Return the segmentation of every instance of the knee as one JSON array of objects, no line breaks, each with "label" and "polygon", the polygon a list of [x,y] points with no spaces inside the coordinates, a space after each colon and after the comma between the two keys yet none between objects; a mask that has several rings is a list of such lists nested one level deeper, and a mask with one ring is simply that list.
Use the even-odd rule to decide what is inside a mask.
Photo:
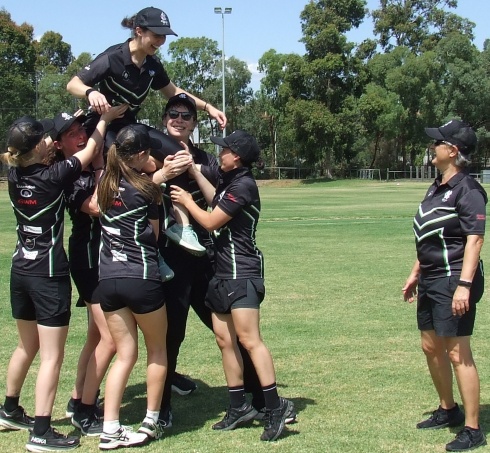
[{"label": "knee", "polygon": [[222,350],[227,349],[232,347],[231,339],[219,335],[215,335],[216,342],[220,350]]}]

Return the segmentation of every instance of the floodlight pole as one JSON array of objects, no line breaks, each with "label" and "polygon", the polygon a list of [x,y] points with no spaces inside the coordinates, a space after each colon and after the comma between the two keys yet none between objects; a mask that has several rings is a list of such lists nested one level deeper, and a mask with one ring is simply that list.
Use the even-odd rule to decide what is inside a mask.
[{"label": "floodlight pole", "polygon": [[[225,14],[232,14],[232,8],[230,7],[220,8],[222,7],[215,7],[214,10],[215,14],[220,14],[222,17],[222,110],[226,115],[225,108],[226,110],[225,89],[225,22],[224,18]],[[222,133],[224,138],[226,135],[226,128],[224,128]]]}]

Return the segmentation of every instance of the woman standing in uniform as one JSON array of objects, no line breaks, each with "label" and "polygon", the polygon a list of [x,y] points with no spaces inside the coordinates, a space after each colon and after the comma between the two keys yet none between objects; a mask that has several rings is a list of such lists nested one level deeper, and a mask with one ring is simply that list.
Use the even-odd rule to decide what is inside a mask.
[{"label": "woman standing in uniform", "polygon": [[[137,122],[136,116],[150,89],[159,90],[167,99],[184,91],[171,82],[162,64],[155,54],[160,47],[165,43],[167,35],[177,35],[171,28],[167,15],[158,8],[149,7],[139,11],[135,16],[122,20],[122,26],[132,30],[133,36],[125,42],[109,48],[83,69],[68,83],[67,90],[76,97],[86,97],[96,114],[101,114],[112,105],[127,103],[129,108],[121,120],[112,124],[107,135],[108,144],[112,143],[115,135],[120,128]],[[177,224],[166,232],[170,238],[194,253],[205,254],[205,248],[200,245],[190,224],[187,212],[178,206],[174,206]],[[222,129],[227,125],[224,113],[197,97],[186,93],[194,99],[198,108],[217,120]],[[163,145],[162,151],[166,154],[175,154],[179,149],[173,140],[158,130],[149,127],[150,135],[159,139]],[[179,185],[188,184],[187,175],[182,175]],[[99,90],[93,88],[98,83]]]},{"label": "woman standing in uniform", "polygon": [[[211,212],[200,208],[189,193],[172,184],[171,199],[184,205],[194,219],[208,231],[215,233],[216,270],[207,290],[206,304],[212,311],[213,329],[222,354],[222,360],[230,398],[230,405],[222,421],[212,426],[217,430],[232,430],[239,424],[252,419],[257,415],[257,410],[246,401],[243,376],[243,362],[238,347],[238,338],[250,356],[261,384],[266,406],[265,425],[261,440],[268,441],[276,440],[283,431],[287,419],[293,412],[294,406],[292,402],[278,395],[273,361],[269,351],[262,340],[259,327],[259,308],[265,294],[263,275],[263,257],[255,242],[255,234],[260,211],[260,200],[257,186],[250,169],[251,164],[259,158],[260,151],[255,138],[246,132],[238,130],[224,138],[210,137],[213,142],[222,147],[220,154],[220,168],[215,171],[206,167],[201,167],[202,174],[194,165],[193,173],[207,202],[212,208]],[[216,189],[207,180],[218,181]]]},{"label": "woman standing in uniform", "polygon": [[[8,132],[8,152],[1,155],[3,162],[10,166],[8,175],[9,193],[17,222],[17,244],[12,261],[10,284],[12,314],[17,323],[19,343],[11,358],[7,373],[7,386],[5,402],[0,409],[0,424],[11,429],[30,429],[26,448],[30,451],[72,450],[79,445],[78,437],[61,435],[51,425],[51,415],[59,379],[70,317],[71,289],[68,261],[63,247],[64,203],[63,191],[78,179],[83,168],[91,162],[102,142],[109,113],[104,113],[97,125],[96,130],[83,149],[64,161],[49,165],[44,164],[47,157],[47,144],[43,136],[53,128],[52,121],[39,122],[30,117],[23,117],[14,122]],[[19,396],[28,371],[39,349],[41,361],[36,382],[34,419],[26,415],[19,403]]]},{"label": "woman standing in uniform", "polygon": [[[98,297],[116,347],[117,354],[116,359],[107,376],[105,391],[103,431],[98,448],[106,450],[143,444],[149,438],[160,438],[163,430],[157,420],[166,376],[167,361],[166,352],[167,319],[162,286],[158,265],[158,254],[157,239],[159,230],[158,209],[162,197],[160,187],[140,172],[148,161],[150,149],[159,144],[149,136],[145,125],[129,125],[120,130],[108,152],[106,170],[98,189],[98,199],[102,229],[102,243],[100,253]],[[147,413],[137,433],[132,432],[126,427],[120,425],[119,414],[122,398],[130,375],[138,356],[138,326],[143,333],[147,352]]]},{"label": "woman standing in uniform", "polygon": [[[483,293],[483,271],[480,255],[485,229],[487,194],[479,183],[466,172],[469,159],[477,144],[476,135],[470,126],[461,121],[454,119],[438,128],[426,128],[426,134],[434,140],[432,162],[441,174],[430,187],[414,218],[417,258],[410,274],[402,290],[405,301],[412,302],[417,296],[417,319],[422,345],[434,386],[439,396],[439,406],[428,419],[417,424],[417,429],[428,429],[464,426],[453,441],[446,445],[446,451],[466,451],[486,444],[485,436],[479,425],[480,382],[470,345],[476,314],[476,305]],[[454,371],[464,406],[464,415],[454,399],[451,366]]]}]

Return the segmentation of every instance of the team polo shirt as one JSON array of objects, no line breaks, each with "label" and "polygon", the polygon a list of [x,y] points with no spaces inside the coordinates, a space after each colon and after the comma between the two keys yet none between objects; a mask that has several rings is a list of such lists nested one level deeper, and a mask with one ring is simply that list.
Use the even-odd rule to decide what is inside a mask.
[{"label": "team polo shirt", "polygon": [[171,83],[168,75],[159,59],[155,56],[147,56],[141,68],[137,67],[132,61],[129,46],[130,38],[126,42],[112,46],[99,55],[90,63],[81,70],[77,75],[84,84],[92,87],[98,84],[100,91],[111,105],[129,104],[129,109],[125,112],[124,119],[130,122],[136,122],[136,115],[150,90],[159,90]]},{"label": "team polo shirt", "polygon": [[[215,276],[220,279],[264,278],[263,255],[256,245],[255,235],[261,207],[258,189],[257,185],[249,168],[242,167],[228,172],[223,172],[219,169],[216,174],[218,182],[215,196],[212,202],[212,209],[218,207],[233,219],[219,229],[215,231],[216,269]],[[207,168],[204,173],[206,177],[210,176],[210,172]]]},{"label": "team polo shirt", "polygon": [[17,220],[17,234],[18,240],[12,260],[12,271],[21,274],[44,277],[52,277],[69,275],[69,265],[63,245],[64,219],[64,191],[78,179],[82,170],[80,161],[75,156],[49,166],[42,164],[36,164],[25,167],[13,167],[8,170],[8,183],[10,200]]},{"label": "team polo shirt", "polygon": [[65,191],[67,210],[70,216],[72,223],[72,231],[69,240],[68,254],[69,254],[70,269],[74,270],[87,269],[95,269],[98,265],[98,261],[101,230],[99,219],[91,216],[81,210],[83,204],[87,199],[93,195],[95,188],[95,179],[93,170],[83,171],[80,177],[70,188]]},{"label": "team polo shirt", "polygon": [[437,278],[447,276],[460,275],[462,267],[467,235],[483,235],[485,230],[487,194],[480,184],[465,172],[459,172],[445,184],[441,184],[441,176],[437,178],[429,189],[414,218],[414,230],[416,242],[417,254],[422,275],[427,278]]},{"label": "team polo shirt", "polygon": [[158,208],[156,204],[150,203],[130,184],[122,177],[119,187],[119,192],[114,199],[113,205],[104,213],[100,212],[100,219],[102,230],[99,269],[99,280],[114,278],[134,278],[160,281],[160,274],[158,266],[156,238],[148,219],[158,219]]}]

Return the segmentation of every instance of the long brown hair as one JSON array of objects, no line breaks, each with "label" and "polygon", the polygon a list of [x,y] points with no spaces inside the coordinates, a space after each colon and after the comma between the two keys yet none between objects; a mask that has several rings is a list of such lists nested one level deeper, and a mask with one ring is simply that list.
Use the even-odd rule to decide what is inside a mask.
[{"label": "long brown hair", "polygon": [[104,213],[112,206],[115,197],[119,192],[119,185],[122,177],[137,190],[142,194],[145,199],[152,203],[162,204],[162,193],[160,187],[149,179],[146,175],[142,175],[131,169],[128,163],[132,155],[119,155],[115,144],[113,144],[108,151],[106,169],[104,174],[99,184],[97,196],[100,211]]}]

